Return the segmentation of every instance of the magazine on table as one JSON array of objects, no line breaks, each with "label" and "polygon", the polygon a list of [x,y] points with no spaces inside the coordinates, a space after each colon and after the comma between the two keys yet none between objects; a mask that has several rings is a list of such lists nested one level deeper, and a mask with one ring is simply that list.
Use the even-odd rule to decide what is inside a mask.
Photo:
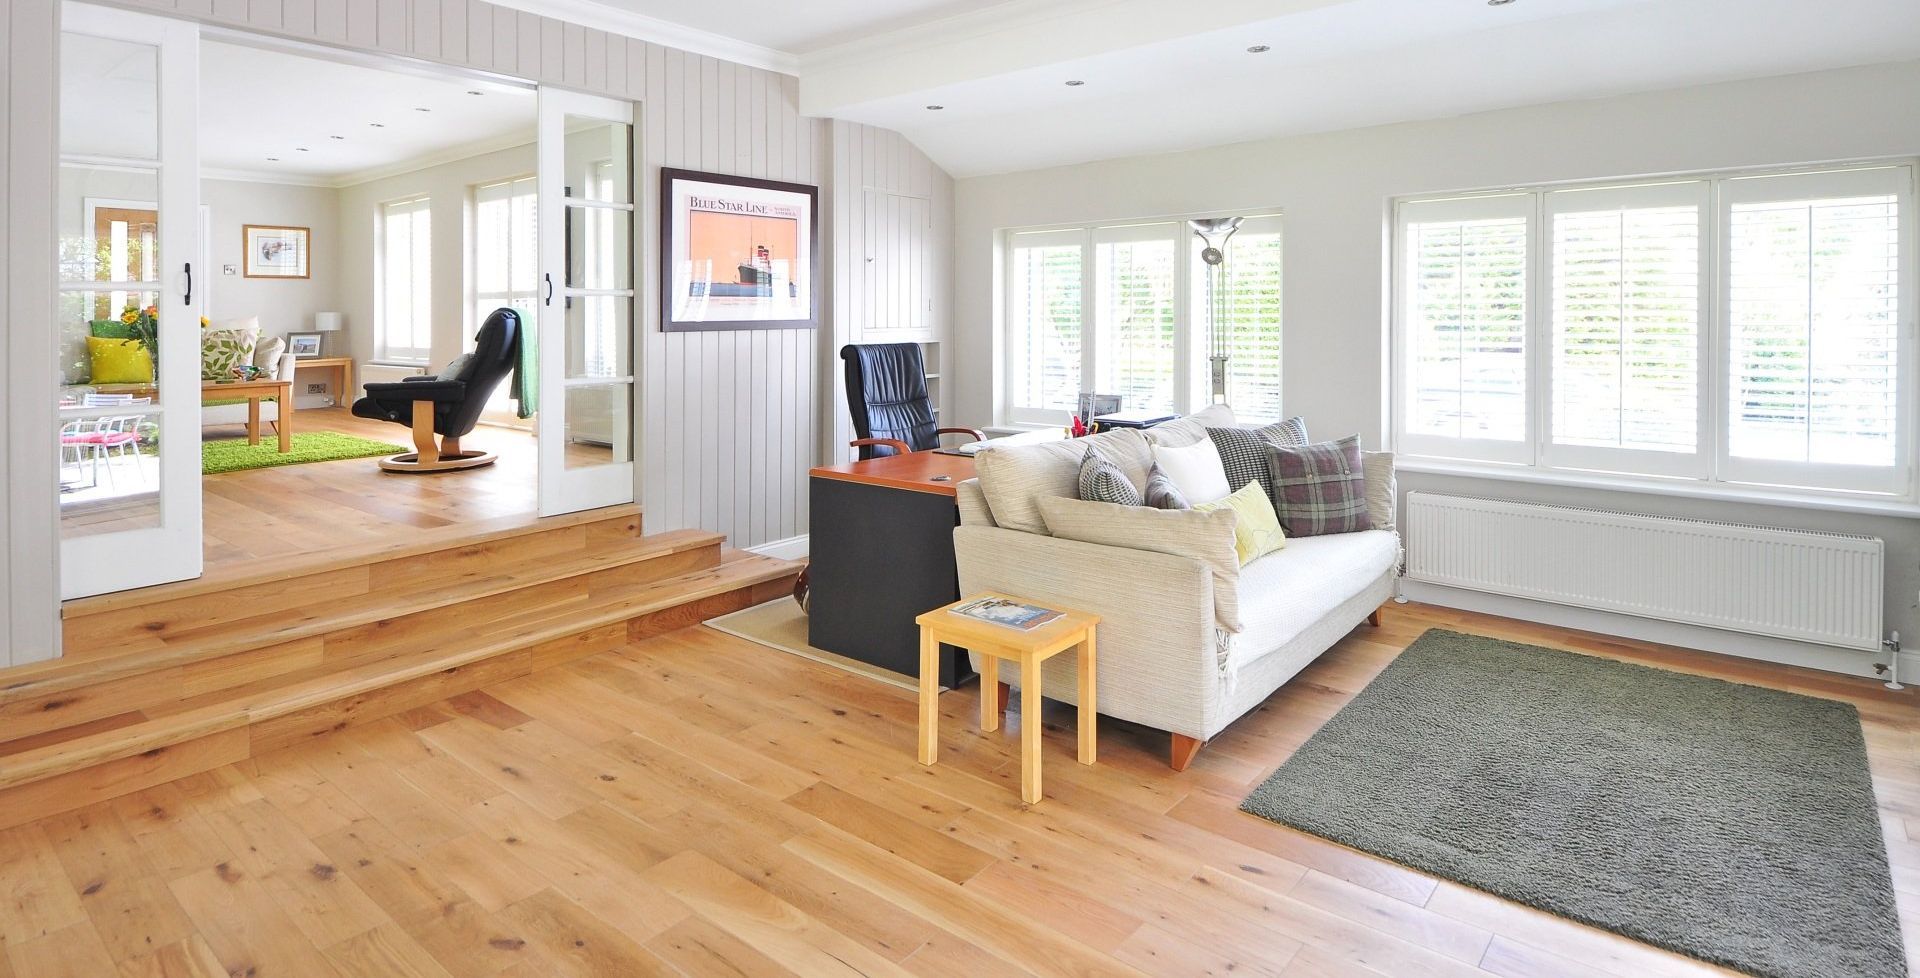
[{"label": "magazine on table", "polygon": [[1022,603],[1004,598],[989,597],[973,600],[951,609],[952,613],[1023,631],[1030,631],[1063,616],[1060,611]]}]

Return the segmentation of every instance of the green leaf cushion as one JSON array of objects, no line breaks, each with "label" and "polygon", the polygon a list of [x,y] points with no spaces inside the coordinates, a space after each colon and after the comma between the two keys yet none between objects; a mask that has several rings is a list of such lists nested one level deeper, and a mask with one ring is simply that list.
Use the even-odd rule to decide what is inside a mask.
[{"label": "green leaf cushion", "polygon": [[136,338],[132,325],[116,320],[94,320],[89,323],[89,336],[112,339],[129,339]]},{"label": "green leaf cushion", "polygon": [[214,328],[202,330],[202,380],[230,380],[236,367],[252,364],[258,333],[255,329]]}]

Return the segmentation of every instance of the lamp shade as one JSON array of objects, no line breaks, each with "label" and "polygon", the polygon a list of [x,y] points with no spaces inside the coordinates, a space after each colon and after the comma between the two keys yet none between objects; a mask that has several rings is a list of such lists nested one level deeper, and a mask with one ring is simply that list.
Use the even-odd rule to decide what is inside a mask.
[{"label": "lamp shade", "polygon": [[343,328],[344,318],[343,314],[338,312],[316,312],[314,319],[314,330],[320,332],[329,332],[338,331]]}]

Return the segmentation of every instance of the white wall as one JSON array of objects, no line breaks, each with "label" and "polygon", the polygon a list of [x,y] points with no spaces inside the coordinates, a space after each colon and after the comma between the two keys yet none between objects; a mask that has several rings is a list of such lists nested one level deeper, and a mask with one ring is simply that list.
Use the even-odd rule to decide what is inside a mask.
[{"label": "white wall", "polygon": [[527,144],[352,185],[337,191],[338,232],[333,247],[339,270],[339,309],[347,318],[344,334],[337,339],[359,363],[375,363],[376,265],[375,231],[382,204],[423,194],[431,197],[430,216],[434,244],[431,288],[432,348],[428,368],[435,371],[464,350],[470,315],[467,289],[469,254],[465,242],[474,185],[533,174],[536,166],[530,126]]},{"label": "white wall", "polygon": [[[201,182],[201,200],[209,208],[211,281],[209,316],[214,322],[257,315],[263,338],[313,330],[315,312],[335,310],[341,281],[338,257],[337,192],[331,188],[209,179]],[[310,279],[248,278],[244,276],[242,226],[247,224],[307,227],[311,229]],[[234,275],[224,274],[224,266],[234,266]]]},{"label": "white wall", "polygon": [[[1387,434],[1385,265],[1388,198],[1405,194],[1642,174],[1920,154],[1920,61],[1771,78],[1236,145],[956,181],[956,417],[987,417],[995,412],[996,230],[1010,227],[1234,210],[1281,209],[1286,239],[1283,382],[1288,411],[1304,414],[1319,435],[1359,432],[1375,445]],[[1888,626],[1920,639],[1920,614],[1913,609],[1920,580],[1920,521],[1410,474],[1401,479],[1402,489],[1427,489],[1876,535],[1889,543]]]}]

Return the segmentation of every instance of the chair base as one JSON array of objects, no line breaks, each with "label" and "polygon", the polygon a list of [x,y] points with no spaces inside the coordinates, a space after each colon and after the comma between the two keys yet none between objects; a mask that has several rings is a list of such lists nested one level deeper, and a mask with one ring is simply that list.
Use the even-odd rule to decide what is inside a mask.
[{"label": "chair base", "polygon": [[498,459],[495,453],[476,451],[464,451],[453,455],[441,454],[437,459],[421,460],[419,452],[408,452],[380,459],[379,466],[384,471],[416,474],[477,468],[492,464]]}]

